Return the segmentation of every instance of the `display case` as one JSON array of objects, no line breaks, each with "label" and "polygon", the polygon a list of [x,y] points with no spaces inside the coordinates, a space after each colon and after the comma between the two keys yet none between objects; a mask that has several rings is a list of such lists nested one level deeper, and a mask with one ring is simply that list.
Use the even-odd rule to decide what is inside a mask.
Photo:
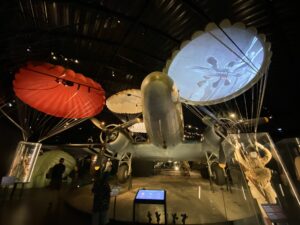
[{"label": "display case", "polygon": [[41,148],[42,144],[40,143],[27,142],[21,141],[18,145],[15,154],[13,162],[9,171],[9,172],[8,176],[13,177],[15,178],[15,182],[24,183],[30,182],[31,177],[39,152]]}]

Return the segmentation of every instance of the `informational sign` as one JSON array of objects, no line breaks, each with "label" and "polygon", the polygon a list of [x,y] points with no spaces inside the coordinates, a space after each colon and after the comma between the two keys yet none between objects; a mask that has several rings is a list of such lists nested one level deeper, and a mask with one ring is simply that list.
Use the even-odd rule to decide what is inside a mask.
[{"label": "informational sign", "polygon": [[281,206],[276,204],[262,204],[261,206],[265,211],[268,217],[271,221],[272,222],[282,222],[287,220],[287,218],[284,212],[283,211]]},{"label": "informational sign", "polygon": [[133,215],[133,222],[135,222],[135,216],[136,204],[156,204],[163,205],[164,208],[165,224],[168,224],[167,219],[167,209],[166,202],[167,204],[166,197],[166,190],[158,189],[157,190],[153,189],[147,189],[149,190],[143,189],[139,189],[136,195],[134,200]]},{"label": "informational sign", "polygon": [[1,183],[2,186],[6,186],[13,185],[14,184],[16,180],[15,177],[9,176],[4,176],[3,178],[2,176]]},{"label": "informational sign", "polygon": [[152,200],[154,201],[159,200],[164,201],[165,199],[165,191],[163,190],[146,190],[140,189],[142,190],[139,190],[136,196],[136,200]]},{"label": "informational sign", "polygon": [[14,177],[16,182],[25,183],[30,181],[33,170],[42,144],[40,143],[34,143],[21,141],[18,145],[14,158],[13,162],[10,169],[8,176]]}]

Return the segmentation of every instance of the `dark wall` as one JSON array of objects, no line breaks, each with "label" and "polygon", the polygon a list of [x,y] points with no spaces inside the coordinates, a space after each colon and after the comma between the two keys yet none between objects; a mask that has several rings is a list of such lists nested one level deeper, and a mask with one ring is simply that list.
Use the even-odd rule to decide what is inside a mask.
[{"label": "dark wall", "polygon": [[136,177],[143,177],[152,176],[154,173],[154,162],[150,161],[143,160],[139,159],[133,159],[132,162],[132,175]]},{"label": "dark wall", "polygon": [[15,150],[19,141],[22,140],[22,135],[20,130],[13,124],[1,114],[0,115],[0,178],[6,175],[9,169],[12,162],[14,156]]}]

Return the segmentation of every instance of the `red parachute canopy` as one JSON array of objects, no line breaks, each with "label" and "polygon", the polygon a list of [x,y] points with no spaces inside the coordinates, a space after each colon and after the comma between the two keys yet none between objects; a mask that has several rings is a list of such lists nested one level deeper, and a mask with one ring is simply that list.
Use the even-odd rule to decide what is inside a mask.
[{"label": "red parachute canopy", "polygon": [[22,67],[16,75],[13,84],[14,91],[17,97],[30,106],[42,112],[53,116],[67,118],[82,118],[91,117],[101,112],[105,103],[105,93],[100,84],[99,84],[91,79],[64,67],[47,63],[40,63],[38,64],[28,63],[27,66]]}]

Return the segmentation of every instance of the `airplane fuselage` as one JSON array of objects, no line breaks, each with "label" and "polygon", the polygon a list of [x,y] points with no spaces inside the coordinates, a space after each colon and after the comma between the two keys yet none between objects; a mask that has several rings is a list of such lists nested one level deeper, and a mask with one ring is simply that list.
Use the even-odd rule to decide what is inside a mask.
[{"label": "airplane fuselage", "polygon": [[183,122],[182,107],[179,96],[178,91],[174,84],[173,80],[166,75],[160,72],[153,72],[146,77],[142,83],[141,87],[142,95],[143,116],[146,129],[150,142],[154,145],[158,147],[166,149],[175,146],[183,140]]},{"label": "airplane fuselage", "polygon": [[210,152],[218,156],[220,148],[220,138],[216,133],[213,126],[207,128],[204,134],[204,139],[201,143],[200,141],[192,142],[185,142],[183,138],[183,123],[182,106],[180,101],[178,92],[171,78],[160,72],[153,72],[146,77],[142,83],[141,89],[142,91],[142,98],[144,122],[149,139],[146,143],[133,144],[125,134],[121,130],[118,136],[114,141],[107,143],[108,150],[117,153],[131,152],[134,158],[143,158],[149,160],[158,160],[162,161],[169,160],[196,160],[204,156],[206,152]]}]

